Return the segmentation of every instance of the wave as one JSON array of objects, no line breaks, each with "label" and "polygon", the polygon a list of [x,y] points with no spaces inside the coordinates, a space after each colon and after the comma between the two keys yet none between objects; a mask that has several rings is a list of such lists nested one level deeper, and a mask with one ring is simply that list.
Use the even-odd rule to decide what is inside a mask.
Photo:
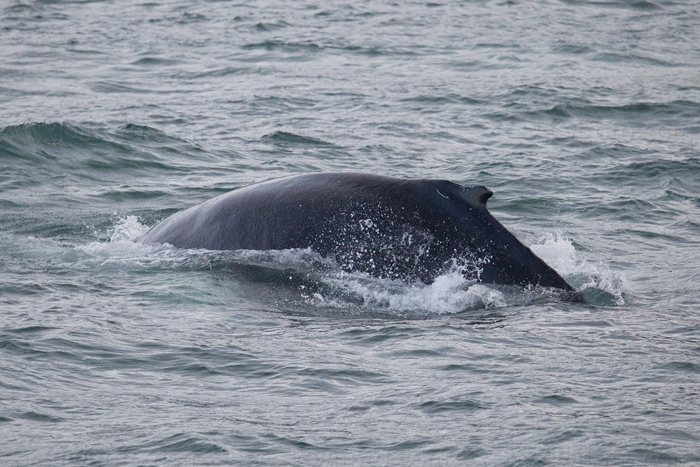
[{"label": "wave", "polygon": [[264,49],[268,50],[281,49],[292,51],[316,51],[321,49],[320,46],[312,42],[303,42],[297,43],[278,40],[268,40],[258,43],[251,43],[243,46],[244,49]]},{"label": "wave", "polygon": [[276,132],[263,136],[260,141],[266,143],[283,146],[310,146],[331,147],[335,146],[333,144],[316,138],[299,135],[290,132],[276,131]]},{"label": "wave", "polygon": [[603,1],[599,0],[564,0],[565,3],[576,6],[589,6],[628,9],[626,8],[637,10],[654,10],[662,8],[658,4],[647,0],[607,0]]},{"label": "wave", "polygon": [[673,127],[675,131],[679,131],[678,118],[688,122],[688,126],[679,130],[694,133],[696,129],[692,125],[700,115],[700,102],[683,98],[673,100],[656,102],[643,100],[622,102],[618,99],[619,93],[608,87],[602,86],[592,88],[588,96],[583,96],[572,88],[537,85],[525,85],[512,88],[493,98],[499,104],[497,110],[490,110],[482,115],[488,118],[498,120],[529,121],[582,119],[591,120],[597,124],[602,120],[607,120],[622,123],[627,126],[646,128],[662,123]]},{"label": "wave", "polygon": [[286,28],[290,26],[290,24],[283,20],[281,20],[274,22],[259,22],[255,24],[254,29],[258,31],[263,31],[267,32],[276,30]]},{"label": "wave", "polygon": [[[619,213],[614,214],[630,213],[620,208],[631,207],[642,214],[652,212],[647,209],[654,207],[648,202],[655,202],[667,196],[671,198],[678,197],[691,200],[698,200],[698,185],[697,181],[700,177],[700,158],[694,157],[685,157],[670,159],[655,158],[648,160],[638,160],[646,156],[627,150],[629,156],[624,158],[619,154],[623,152],[617,148],[615,156],[619,159],[606,166],[592,172],[584,178],[593,186],[608,185],[612,183],[619,187],[639,187],[641,182],[647,183],[651,181],[656,188],[642,193],[637,193],[633,199],[623,199],[627,206],[620,205],[614,206],[620,199],[612,200],[613,207],[619,208]],[[666,214],[673,215],[678,214],[667,206],[660,214]],[[595,154],[602,151],[597,149],[589,152]],[[598,209],[602,206],[593,206],[592,209]]]},{"label": "wave", "polygon": [[641,179],[649,179],[661,176],[670,177],[674,177],[690,175],[700,175],[700,158],[694,157],[680,160],[666,160],[662,159],[624,164],[608,172],[611,179],[618,180],[627,180],[632,181]]},{"label": "wave", "polygon": [[71,124],[54,122],[52,123],[25,123],[7,126],[0,131],[0,159],[16,158],[39,163],[43,163],[48,160],[58,160],[67,149],[106,147],[117,152],[125,152],[124,147],[100,137],[92,131]]},{"label": "wave", "polygon": [[474,105],[482,103],[476,99],[452,93],[444,95],[417,95],[405,98],[400,100],[401,102],[405,102],[429,105],[441,105],[445,104],[466,105]]},{"label": "wave", "polygon": [[527,110],[513,113],[513,118],[535,119],[540,118],[549,118],[566,119],[578,117],[588,118],[597,120],[602,119],[620,120],[629,124],[639,119],[648,124],[648,118],[681,117],[691,119],[697,118],[700,114],[700,104],[695,102],[682,100],[665,103],[654,103],[642,102],[618,105],[597,105],[587,101],[579,100],[579,102],[572,101],[564,104],[558,103],[547,108],[534,110]]},{"label": "wave", "polygon": [[152,127],[130,123],[111,129],[92,124],[76,124],[64,122],[34,122],[10,125],[0,130],[0,160],[8,167],[32,171],[32,177],[42,174],[53,178],[77,175],[91,180],[100,179],[106,173],[123,172],[128,175],[147,174],[152,175],[154,171],[180,172],[188,169],[197,161],[216,159],[216,155],[209,153],[193,142],[172,136]]},{"label": "wave", "polygon": [[[259,42],[252,42],[243,46],[243,50],[262,50],[276,53],[275,57],[279,60],[281,55],[288,60],[295,61],[312,59],[314,54],[328,52],[341,55],[347,53],[370,57],[385,56],[414,56],[422,54],[416,46],[367,46],[331,41],[319,41],[319,43],[308,41],[300,42],[272,39]],[[255,55],[241,61],[264,61],[268,57]],[[259,23],[263,26],[255,26],[258,31],[271,26],[266,23]]]},{"label": "wave", "polygon": [[644,66],[657,66],[667,68],[685,65],[682,63],[675,63],[660,59],[639,54],[625,53],[602,52],[594,55],[591,59],[593,61],[598,61],[617,64],[621,63],[628,62],[637,66],[643,65]]},{"label": "wave", "polygon": [[641,117],[656,116],[677,116],[696,117],[700,115],[700,104],[689,101],[674,101],[666,103],[651,103],[643,102],[620,105],[580,105],[573,104],[557,105],[546,111],[547,114],[560,114],[566,116],[577,116],[597,118],[622,118],[626,119],[633,118],[637,115]]}]

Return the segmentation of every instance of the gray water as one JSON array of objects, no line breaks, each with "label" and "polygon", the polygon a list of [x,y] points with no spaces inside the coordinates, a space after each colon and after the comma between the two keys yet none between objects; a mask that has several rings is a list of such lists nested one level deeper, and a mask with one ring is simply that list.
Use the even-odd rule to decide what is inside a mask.
[{"label": "gray water", "polygon": [[[627,1],[245,2],[44,1],[0,2],[0,463],[4,465],[667,465],[700,463],[700,23],[700,7],[693,1]],[[321,259],[309,251],[241,252],[187,251],[135,242],[149,227],[173,213],[227,191],[278,177],[320,171],[362,171],[408,178],[439,178],[493,189],[490,212],[588,298],[588,305],[565,303],[543,293],[475,284],[448,272],[431,285],[403,283],[316,266]]]}]

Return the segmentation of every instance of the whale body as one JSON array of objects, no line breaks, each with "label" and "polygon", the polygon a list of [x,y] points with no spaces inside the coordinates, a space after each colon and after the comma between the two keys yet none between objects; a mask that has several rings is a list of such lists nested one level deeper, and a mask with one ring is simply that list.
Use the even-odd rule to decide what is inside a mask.
[{"label": "whale body", "polygon": [[457,267],[467,278],[486,283],[513,285],[553,287],[569,291],[574,290],[560,275],[532,252],[491,215],[485,204],[493,193],[484,186],[465,187],[446,180],[404,179],[361,173],[314,173],[265,182],[232,191],[175,214],[155,226],[140,239],[143,243],[167,243],[176,247],[217,250],[264,250],[309,249],[334,260],[345,271],[362,271],[377,277],[432,283],[440,274]]}]

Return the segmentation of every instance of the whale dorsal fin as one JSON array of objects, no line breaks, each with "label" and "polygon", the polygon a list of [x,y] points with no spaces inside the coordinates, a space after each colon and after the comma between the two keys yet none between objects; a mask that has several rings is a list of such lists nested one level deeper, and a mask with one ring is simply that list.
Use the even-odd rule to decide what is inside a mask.
[{"label": "whale dorsal fin", "polygon": [[487,209],[486,203],[489,198],[493,195],[493,192],[484,186],[475,186],[471,187],[462,187],[462,196],[465,200],[471,204],[480,208]]}]

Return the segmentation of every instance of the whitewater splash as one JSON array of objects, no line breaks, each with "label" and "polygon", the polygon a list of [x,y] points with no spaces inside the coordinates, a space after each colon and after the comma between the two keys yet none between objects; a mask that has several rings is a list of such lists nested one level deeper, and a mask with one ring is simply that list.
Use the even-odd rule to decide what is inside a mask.
[{"label": "whitewater splash", "polygon": [[[343,271],[335,262],[308,249],[299,250],[265,251],[246,250],[234,251],[183,250],[166,245],[144,245],[136,241],[149,229],[134,216],[126,216],[118,220],[110,231],[102,235],[102,239],[77,248],[84,256],[83,261],[100,268],[125,267],[160,270],[164,268],[191,271],[211,270],[231,274],[231,280],[252,282],[267,288],[266,299],[285,303],[285,307],[296,306],[306,311],[310,308],[353,315],[396,315],[407,316],[448,315],[482,309],[498,309],[560,299],[561,291],[538,287],[528,288],[482,284],[465,278],[457,266],[438,277],[432,284],[408,283],[399,280],[377,278],[364,273]],[[545,233],[531,249],[559,273],[567,278],[595,304],[610,305],[622,305],[628,286],[622,277],[613,273],[604,265],[591,262],[578,253],[571,240],[559,233]],[[267,292],[271,289],[281,293],[276,299]]]},{"label": "whitewater splash", "polygon": [[625,300],[624,296],[632,290],[632,286],[623,275],[614,272],[604,263],[591,260],[576,250],[572,241],[560,232],[545,232],[540,237],[537,243],[529,247],[536,254],[561,275],[576,289],[582,293],[590,303],[604,305],[625,305]]}]

